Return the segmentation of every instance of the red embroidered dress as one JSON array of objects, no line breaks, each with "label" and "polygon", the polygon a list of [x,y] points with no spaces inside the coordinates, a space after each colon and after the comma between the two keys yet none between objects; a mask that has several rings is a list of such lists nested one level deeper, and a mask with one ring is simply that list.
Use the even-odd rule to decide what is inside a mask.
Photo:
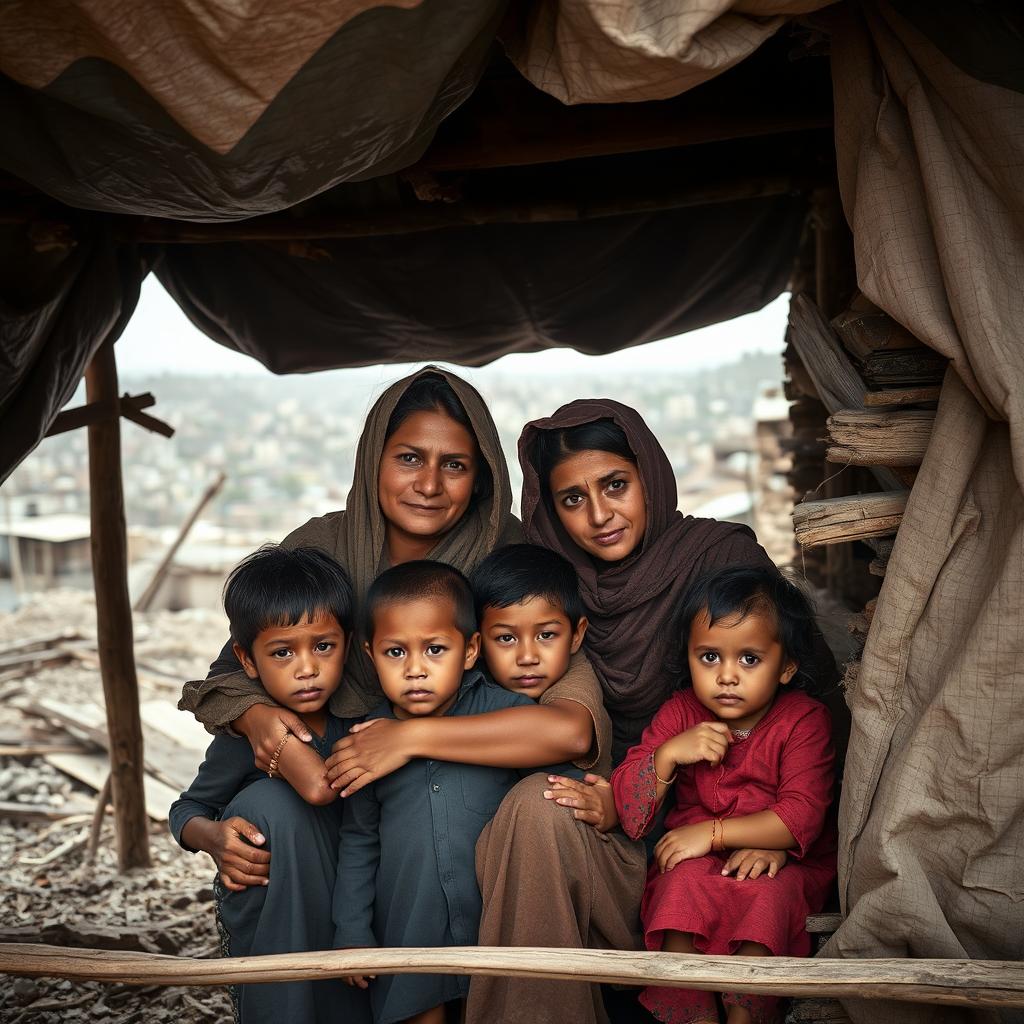
[{"label": "red embroidered dress", "polygon": [[[693,934],[695,947],[704,954],[732,955],[743,941],[761,942],[775,955],[804,956],[810,952],[810,940],[804,927],[807,914],[821,911],[836,873],[836,839],[833,829],[825,827],[833,786],[833,756],[830,719],[825,706],[801,692],[781,688],[772,707],[745,739],[735,738],[722,764],[713,768],[706,761],[679,769],[673,792],[675,803],[666,816],[667,830],[715,818],[728,819],[772,809],[798,841],[785,867],[775,876],[741,880],[720,874],[729,852],[684,861],[662,876],[653,864],[648,875],[641,911],[647,949],[660,950],[665,929]],[[656,784],[652,757],[662,743],[702,722],[716,720],[712,712],[701,705],[691,690],[684,690],[667,700],[611,779],[622,828],[634,839],[648,833],[654,820]],[[680,989],[648,988],[640,1000],[664,1022],[717,1019],[711,994]],[[755,1018],[772,1019],[767,1002]],[[741,997],[727,996],[727,1004]]]}]

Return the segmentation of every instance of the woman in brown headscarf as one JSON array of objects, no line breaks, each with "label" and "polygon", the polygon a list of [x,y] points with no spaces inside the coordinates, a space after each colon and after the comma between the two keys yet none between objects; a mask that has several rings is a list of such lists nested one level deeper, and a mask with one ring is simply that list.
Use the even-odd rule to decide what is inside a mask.
[{"label": "woman in brown headscarf", "polygon": [[[589,622],[583,648],[599,679],[613,726],[613,758],[619,761],[678,682],[669,622],[684,590],[702,571],[727,564],[774,565],[746,526],[685,516],[677,510],[677,488],[669,458],[638,412],[610,399],[578,400],[525,427],[518,446],[524,475],[522,512],[527,539],[563,554],[577,569]],[[614,833],[602,836],[574,816],[592,805],[585,786],[547,790],[534,779],[526,779],[509,794],[476,850],[485,908],[479,938],[481,945],[635,948],[646,857]],[[471,988],[467,1021],[539,1022],[585,1024],[607,1019],[598,985],[478,977]],[[573,817],[553,804],[573,808]]]}]

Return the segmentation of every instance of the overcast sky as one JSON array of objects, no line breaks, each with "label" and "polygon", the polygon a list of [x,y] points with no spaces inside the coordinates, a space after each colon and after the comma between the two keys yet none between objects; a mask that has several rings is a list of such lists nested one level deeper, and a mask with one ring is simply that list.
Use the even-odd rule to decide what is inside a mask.
[{"label": "overcast sky", "polygon": [[[554,349],[539,353],[508,355],[474,374],[495,372],[541,374],[570,374],[583,372],[618,373],[648,369],[655,373],[683,365],[692,370],[710,368],[734,361],[745,352],[782,353],[789,295],[782,295],[759,312],[673,338],[602,356],[586,356],[569,349]],[[216,344],[192,325],[153,275],[143,282],[140,300],[134,316],[116,346],[119,372],[128,376],[166,373],[262,375],[269,374],[256,360]],[[388,376],[396,379],[408,371],[403,365],[385,367]]]}]

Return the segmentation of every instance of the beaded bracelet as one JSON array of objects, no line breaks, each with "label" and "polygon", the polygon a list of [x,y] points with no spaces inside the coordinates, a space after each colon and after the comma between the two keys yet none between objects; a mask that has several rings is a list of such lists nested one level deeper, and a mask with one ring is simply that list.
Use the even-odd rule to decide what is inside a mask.
[{"label": "beaded bracelet", "polygon": [[279,743],[272,756],[269,764],[269,768],[267,774],[269,778],[274,778],[278,770],[278,764],[280,756],[285,745],[292,735],[290,732],[286,732]]}]

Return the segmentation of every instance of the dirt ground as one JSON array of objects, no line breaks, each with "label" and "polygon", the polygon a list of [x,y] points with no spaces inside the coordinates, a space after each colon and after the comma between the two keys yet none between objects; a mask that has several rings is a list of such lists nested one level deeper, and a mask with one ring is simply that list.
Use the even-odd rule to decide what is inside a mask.
[{"label": "dirt ground", "polygon": [[[106,817],[95,864],[85,864],[90,815],[79,814],[52,822],[16,822],[0,816],[0,941],[44,941],[53,945],[101,946],[197,957],[218,956],[212,885],[215,869],[209,857],[184,853],[170,837],[165,824],[150,823],[150,843],[153,867],[124,874],[117,873],[112,815]],[[139,987],[5,976],[0,976],[0,1019],[7,1024],[138,1022],[153,1024],[231,1020],[230,1004],[225,989],[202,987]],[[227,632],[222,616],[194,611],[137,616],[137,658],[183,678],[204,674]],[[43,696],[63,702],[94,701],[102,706],[102,689],[96,669],[70,664],[37,670],[28,677],[0,682],[0,744],[52,740],[58,734],[41,719],[25,714],[19,706]],[[96,633],[91,595],[60,591],[42,596],[12,614],[0,616],[0,644],[71,630],[87,640]],[[95,792],[59,772],[42,758],[0,757],[0,801],[65,808],[95,800]],[[140,698],[176,700],[181,683],[142,678]]]}]

